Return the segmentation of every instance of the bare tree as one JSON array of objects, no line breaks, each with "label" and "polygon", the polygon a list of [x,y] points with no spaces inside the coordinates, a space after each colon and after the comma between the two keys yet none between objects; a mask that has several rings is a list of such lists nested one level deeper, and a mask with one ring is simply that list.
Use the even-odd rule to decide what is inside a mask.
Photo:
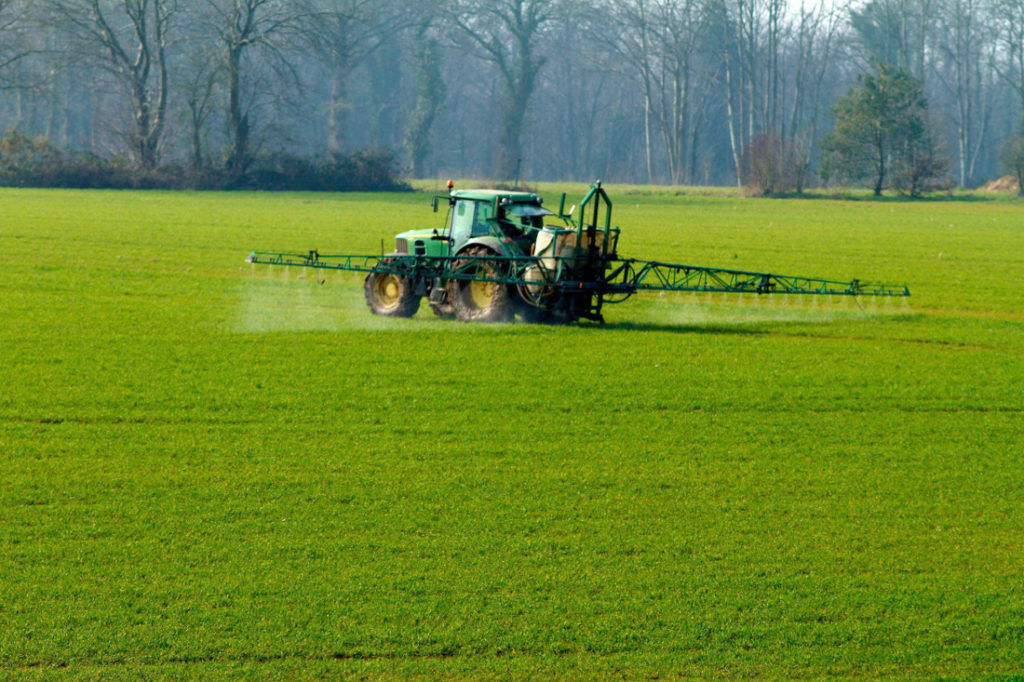
[{"label": "bare tree", "polygon": [[656,122],[664,145],[670,181],[676,185],[687,179],[686,174],[694,115],[700,104],[693,101],[706,92],[697,86],[697,70],[707,18],[702,0],[634,0],[617,7],[615,26],[619,29],[615,45],[633,68],[643,91],[646,168],[649,183],[654,180],[651,121]]},{"label": "bare tree", "polygon": [[430,15],[420,6],[408,6],[405,0],[319,0],[308,24],[310,37],[325,68],[329,86],[327,120],[327,149],[331,152],[342,151],[345,136],[344,113],[348,106],[347,97],[348,82],[354,71],[384,44],[393,40],[401,30]]},{"label": "bare tree", "polygon": [[944,0],[939,5],[937,18],[942,30],[937,31],[937,50],[931,61],[931,67],[938,77],[933,79],[949,98],[948,115],[955,128],[958,163],[958,184],[964,187],[973,179],[977,162],[987,136],[991,115],[992,87],[991,78],[997,42],[988,39],[993,27],[981,0]]},{"label": "bare tree", "polygon": [[80,57],[96,60],[122,84],[130,102],[132,125],[128,136],[133,157],[142,168],[150,168],[156,165],[166,120],[168,88],[167,43],[172,19],[177,8],[176,0],[46,0],[43,9],[58,28],[71,36],[71,47]]},{"label": "bare tree", "polygon": [[829,110],[872,57],[880,57],[926,79],[925,92],[959,162],[955,172],[961,185],[979,182],[998,171],[997,142],[1024,129],[1024,0],[593,0],[441,0],[433,5],[412,0],[0,0],[0,125],[27,135],[46,134],[61,148],[130,158],[141,166],[184,160],[199,168],[220,161],[234,174],[244,175],[263,148],[295,155],[353,151],[364,145],[404,146],[417,175],[436,170],[511,178],[521,162],[535,180],[613,176],[626,181],[727,183],[757,176],[765,191],[800,190],[816,164],[822,136],[834,125]]},{"label": "bare tree", "polygon": [[406,126],[405,145],[409,152],[413,177],[424,177],[424,161],[429,148],[429,134],[444,101],[444,84],[441,68],[441,50],[439,42],[432,32],[431,17],[423,19],[415,31],[413,48],[416,77],[417,97]]},{"label": "bare tree", "polygon": [[793,23],[789,47],[790,56],[788,64],[792,74],[792,84],[788,123],[782,130],[782,139],[786,141],[796,167],[792,169],[795,182],[794,190],[803,191],[811,170],[812,152],[819,140],[822,111],[827,109],[827,75],[836,72],[834,68],[837,52],[836,46],[841,34],[845,4],[840,7],[835,0],[811,0],[800,4]]},{"label": "bare tree", "polygon": [[522,139],[522,157],[531,161],[523,169],[533,178],[567,178],[592,181],[595,177],[631,177],[635,169],[628,159],[631,149],[623,149],[608,134],[613,127],[628,121],[628,131],[622,131],[629,148],[635,144],[634,133],[642,106],[639,100],[634,67],[623,59],[620,51],[607,49],[619,39],[618,27],[608,18],[614,16],[614,5],[606,0],[600,4],[565,3],[544,31],[544,43],[559,47],[546,54],[547,60],[533,96],[530,117],[531,129],[538,133]]},{"label": "bare tree", "polygon": [[13,69],[19,61],[34,51],[27,40],[24,23],[23,8],[11,0],[0,0],[0,90],[15,87],[17,79],[13,76]]},{"label": "bare tree", "polygon": [[303,0],[204,0],[208,12],[207,21],[220,46],[227,94],[228,147],[226,161],[227,171],[236,176],[244,174],[252,161],[252,138],[253,124],[252,113],[258,102],[261,86],[274,87],[257,81],[255,63],[275,71],[273,80],[297,82],[299,78],[294,71],[291,52],[306,39],[303,22],[312,14]]},{"label": "bare tree", "polygon": [[547,58],[538,52],[545,28],[553,20],[557,7],[556,0],[452,0],[450,16],[470,47],[475,48],[477,54],[496,68],[500,76],[501,86],[501,111],[496,152],[493,163],[493,172],[498,178],[509,179],[516,175],[520,164],[522,147],[521,138],[531,98],[534,92],[539,74]]},{"label": "bare tree", "polygon": [[721,97],[725,104],[729,139],[737,185],[741,185],[744,173],[743,162],[747,146],[765,134],[772,138],[782,138],[777,126],[782,119],[780,115],[780,53],[785,6],[783,0],[709,0],[712,33],[721,62],[720,75],[722,86]]},{"label": "bare tree", "polygon": [[998,30],[1002,45],[1001,58],[995,65],[1001,79],[1011,86],[1018,99],[1021,118],[1019,124],[1020,132],[1024,132],[1024,0],[996,0],[996,16],[999,17]]},{"label": "bare tree", "polygon": [[187,66],[182,69],[179,88],[186,107],[185,113],[190,152],[190,164],[194,170],[207,166],[207,140],[209,124],[215,110],[218,81],[218,68],[208,52],[202,51],[188,55]]},{"label": "bare tree", "polygon": [[860,42],[866,62],[877,61],[891,64],[910,73],[918,78],[924,78],[928,43],[938,0],[870,0],[863,8],[850,10],[851,24]]}]

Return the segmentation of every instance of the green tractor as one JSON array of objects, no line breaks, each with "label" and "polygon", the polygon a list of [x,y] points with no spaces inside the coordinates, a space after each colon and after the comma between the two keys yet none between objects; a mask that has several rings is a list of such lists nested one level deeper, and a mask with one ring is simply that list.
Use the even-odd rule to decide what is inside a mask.
[{"label": "green tractor", "polygon": [[[424,296],[436,315],[467,321],[509,321],[517,313],[527,319],[538,319],[550,311],[530,294],[536,287],[526,283],[525,278],[537,279],[538,274],[520,266],[536,252],[538,241],[549,243],[552,235],[569,235],[571,230],[544,226],[544,218],[554,214],[542,206],[544,200],[532,193],[495,190],[465,190],[451,192],[447,198],[449,209],[443,230],[413,230],[396,235],[396,250],[380,259],[378,268],[368,273],[364,283],[365,298],[373,313],[386,316],[407,317],[416,313]],[[401,268],[402,259],[409,256],[420,259],[422,263],[444,264],[441,269],[426,267]],[[554,244],[548,244],[546,251],[554,250]],[[434,198],[435,211],[439,201]]]},{"label": "green tractor", "polygon": [[408,318],[417,312],[424,297],[436,315],[466,321],[508,322],[518,315],[522,320],[571,322],[581,319],[603,321],[602,306],[623,301],[639,291],[687,291],[780,294],[910,296],[904,285],[866,284],[856,280],[846,282],[619,258],[617,251],[620,229],[611,225],[612,202],[598,181],[578,205],[566,211],[563,193],[557,213],[544,208],[543,199],[534,193],[498,190],[454,190],[449,182],[449,194],[432,199],[435,213],[441,200],[448,203],[447,217],[442,228],[413,230],[397,234],[394,252],[381,255],[321,255],[317,249],[301,255],[272,252],[253,252],[247,260],[252,263],[365,272],[364,292],[367,303],[376,315]]}]

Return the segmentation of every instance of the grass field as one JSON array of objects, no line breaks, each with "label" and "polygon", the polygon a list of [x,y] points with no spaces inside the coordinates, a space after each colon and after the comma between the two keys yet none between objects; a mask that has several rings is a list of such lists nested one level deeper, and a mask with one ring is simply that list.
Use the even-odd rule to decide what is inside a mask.
[{"label": "grass field", "polygon": [[755,200],[611,188],[624,256],[813,276],[907,283],[914,297],[902,302],[648,295],[609,309],[603,326],[469,325],[433,319],[426,307],[412,320],[375,319],[364,307],[359,279],[247,266],[242,261],[252,248],[375,253],[402,229],[439,225],[424,195],[301,195],[0,191],[0,677],[13,678],[575,678],[916,678],[1023,679],[1024,660],[1024,204],[992,201],[914,202]]}]

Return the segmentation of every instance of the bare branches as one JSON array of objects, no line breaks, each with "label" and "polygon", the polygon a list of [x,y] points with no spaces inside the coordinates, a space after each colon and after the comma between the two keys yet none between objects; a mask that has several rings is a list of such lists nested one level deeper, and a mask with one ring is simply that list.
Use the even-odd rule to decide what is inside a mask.
[{"label": "bare branches", "polygon": [[834,124],[829,108],[857,77],[871,55],[887,55],[920,75],[956,149],[961,184],[991,176],[997,166],[995,147],[1024,116],[1024,0],[643,0],[295,0],[0,0],[0,116],[31,134],[46,134],[62,145],[128,158],[141,166],[192,159],[193,165],[225,161],[233,173],[245,174],[262,147],[311,154],[351,151],[362,145],[404,146],[414,167],[512,178],[519,164],[550,179],[614,170],[621,179],[681,183],[738,181],[754,144],[768,137],[799,151],[802,174],[811,176],[821,137]]},{"label": "bare branches", "polygon": [[166,120],[168,96],[168,67],[166,55],[167,36],[176,7],[176,0],[126,0],[117,4],[92,0],[84,2],[71,0],[46,0],[41,6],[51,24],[71,38],[66,47],[75,57],[85,60],[96,59],[123,84],[132,111],[132,125],[126,136],[136,162],[143,168],[150,168],[156,165]]},{"label": "bare branches", "polygon": [[613,18],[620,30],[614,35],[612,45],[631,67],[632,75],[638,77],[643,96],[646,164],[649,181],[654,180],[652,134],[650,128],[653,121],[662,140],[670,181],[674,183],[682,182],[686,176],[694,120],[706,92],[698,84],[703,66],[701,48],[711,18],[704,4],[698,0],[632,0],[618,6]]},{"label": "bare branches", "polygon": [[508,179],[518,174],[522,151],[521,134],[538,75],[547,58],[539,52],[545,29],[553,19],[557,8],[556,0],[502,0],[498,2],[487,2],[483,0],[453,0],[448,16],[464,40],[464,45],[473,46],[480,57],[495,66],[502,79],[502,110],[498,133],[499,137],[493,168],[497,178]]},{"label": "bare branches", "polygon": [[305,39],[304,20],[312,15],[308,3],[302,0],[204,0],[207,11],[206,22],[220,43],[227,90],[229,145],[226,164],[228,171],[238,177],[245,172],[252,160],[252,130],[251,109],[246,103],[246,87],[251,86],[252,66],[245,58],[250,51],[257,50],[268,68],[276,70],[277,74],[297,81],[298,77],[288,53],[300,46]]},{"label": "bare branches", "polygon": [[16,80],[10,76],[10,72],[15,65],[24,58],[39,52],[38,48],[32,44],[25,26],[24,11],[11,0],[0,0],[0,89],[18,87]]},{"label": "bare branches", "polygon": [[375,0],[318,0],[312,4],[310,17],[306,23],[309,42],[322,61],[328,86],[326,146],[330,153],[341,152],[345,132],[344,113],[347,106],[346,99],[347,82],[352,72],[385,45],[427,13],[421,9],[415,10],[404,2]]}]

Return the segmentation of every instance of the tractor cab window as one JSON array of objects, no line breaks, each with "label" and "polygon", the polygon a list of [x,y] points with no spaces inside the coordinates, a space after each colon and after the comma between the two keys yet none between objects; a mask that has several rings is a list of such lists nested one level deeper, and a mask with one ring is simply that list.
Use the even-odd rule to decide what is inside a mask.
[{"label": "tractor cab window", "polygon": [[490,231],[490,227],[487,221],[492,217],[493,211],[493,206],[490,202],[476,201],[474,215],[472,230],[473,237],[487,235]]},{"label": "tractor cab window", "polygon": [[538,204],[526,203],[514,204],[507,209],[507,220],[516,226],[521,233],[525,233],[531,230],[537,230],[543,228],[543,218],[547,215],[553,215],[552,212],[545,209]]},{"label": "tractor cab window", "polygon": [[488,235],[491,229],[487,221],[493,213],[493,206],[491,202],[465,199],[458,199],[452,213],[450,234],[453,243],[457,248],[473,237]]}]

